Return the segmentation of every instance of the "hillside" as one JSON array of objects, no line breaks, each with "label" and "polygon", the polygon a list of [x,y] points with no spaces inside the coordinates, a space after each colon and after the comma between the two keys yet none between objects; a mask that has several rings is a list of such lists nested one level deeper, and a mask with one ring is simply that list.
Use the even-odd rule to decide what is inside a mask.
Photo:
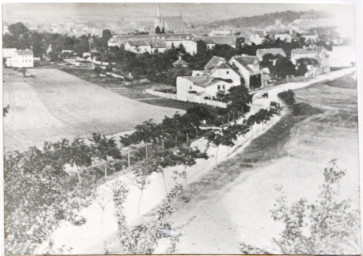
[{"label": "hillside", "polygon": [[317,18],[326,16],[326,14],[312,10],[308,11],[303,11],[299,12],[291,11],[275,12],[262,15],[258,15],[249,17],[244,17],[229,19],[221,20],[208,23],[203,27],[206,29],[214,29],[226,26],[231,27],[265,27],[274,24],[276,20],[280,20],[284,24],[289,23],[301,17],[306,15],[311,16]]}]

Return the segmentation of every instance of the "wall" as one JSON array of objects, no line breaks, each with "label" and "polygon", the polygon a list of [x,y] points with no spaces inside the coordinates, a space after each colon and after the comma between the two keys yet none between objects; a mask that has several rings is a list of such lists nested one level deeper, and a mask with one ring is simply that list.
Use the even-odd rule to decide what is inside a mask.
[{"label": "wall", "polygon": [[241,84],[240,75],[232,69],[216,69],[211,75],[212,77],[224,79],[230,79],[232,80],[234,85],[236,85],[236,86]]},{"label": "wall", "polygon": [[158,96],[163,98],[172,99],[176,100],[177,99],[177,95],[175,94],[169,93],[165,93],[157,91],[150,89],[146,89],[145,92],[155,96]]}]

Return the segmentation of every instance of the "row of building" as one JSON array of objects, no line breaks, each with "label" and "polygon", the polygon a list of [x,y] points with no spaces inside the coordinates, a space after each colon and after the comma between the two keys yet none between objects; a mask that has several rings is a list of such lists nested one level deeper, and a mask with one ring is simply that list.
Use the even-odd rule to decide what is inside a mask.
[{"label": "row of building", "polygon": [[[244,55],[232,57],[228,62],[225,58],[217,56],[212,57],[202,70],[194,70],[191,76],[183,76],[177,77],[177,100],[201,103],[206,99],[216,99],[218,92],[226,93],[231,87],[243,84],[250,90],[257,89],[251,85],[252,77],[260,79],[258,88],[262,88],[268,86],[271,81],[270,71],[267,67],[261,68],[260,63],[265,55],[268,54],[275,56],[279,55],[286,58],[285,52],[280,48],[273,48],[269,49],[258,49],[255,56]],[[293,49],[291,53],[291,62],[296,65],[299,59],[312,59],[316,60],[317,65],[308,65],[305,76],[313,76],[324,73],[330,72],[329,57],[325,48],[321,47],[306,48]]]}]

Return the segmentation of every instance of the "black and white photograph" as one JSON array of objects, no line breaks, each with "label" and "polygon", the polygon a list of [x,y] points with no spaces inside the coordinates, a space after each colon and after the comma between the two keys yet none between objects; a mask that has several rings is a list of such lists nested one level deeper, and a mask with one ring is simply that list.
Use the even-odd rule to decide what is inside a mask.
[{"label": "black and white photograph", "polygon": [[2,3],[2,63],[3,159],[4,255],[145,254],[269,254],[362,255],[361,234],[359,134],[358,113],[357,45],[356,5],[350,1],[315,3],[275,2],[133,2],[50,2]]}]

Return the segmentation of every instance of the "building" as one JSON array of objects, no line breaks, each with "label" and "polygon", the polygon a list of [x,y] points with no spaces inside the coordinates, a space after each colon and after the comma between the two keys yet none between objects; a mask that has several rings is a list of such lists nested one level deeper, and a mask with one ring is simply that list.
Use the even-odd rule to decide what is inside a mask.
[{"label": "building", "polygon": [[229,89],[234,86],[234,85],[225,80],[207,76],[181,76],[177,78],[177,100],[194,102],[201,103],[205,99],[213,99],[217,96],[218,92],[228,92]]},{"label": "building", "polygon": [[34,67],[34,58],[33,51],[31,50],[18,50],[14,48],[6,48],[4,49],[3,50],[3,58],[5,62],[5,66],[10,67],[16,67],[20,68],[25,67]]},{"label": "building", "polygon": [[165,42],[163,41],[151,41],[150,44],[151,48],[151,52],[154,53],[161,53],[166,51],[167,50],[167,46]]},{"label": "building", "polygon": [[248,35],[248,37],[246,39],[245,43],[249,45],[255,44],[256,45],[261,45],[265,39],[265,34],[263,32],[257,31]]},{"label": "building", "polygon": [[151,53],[151,46],[149,42],[141,41],[127,41],[125,45],[125,50],[128,51],[140,54],[145,53]]},{"label": "building", "polygon": [[219,65],[223,63],[226,63],[226,60],[222,57],[217,56],[213,56],[206,64],[204,67],[204,70],[211,70],[218,66]]},{"label": "building", "polygon": [[286,57],[286,53],[284,52],[282,48],[269,48],[265,49],[258,49],[256,52],[256,56],[258,60],[258,61],[262,61],[264,56],[267,54],[272,54],[270,55],[276,56],[281,55],[282,57]]},{"label": "building", "polygon": [[236,43],[237,37],[231,34],[231,35],[226,36],[210,37],[199,37],[199,39],[205,42],[207,47],[207,49],[212,49],[217,45],[228,45],[234,48],[236,47]]},{"label": "building", "polygon": [[298,59],[306,58],[310,58],[318,60],[319,56],[317,51],[309,50],[306,48],[299,48],[291,50],[291,61],[295,66],[296,64]]},{"label": "building", "polygon": [[[187,53],[193,55],[197,53],[197,43],[194,38],[191,34],[147,34],[145,35],[114,35],[109,39],[108,44],[109,47],[120,47],[124,44],[126,50],[130,49],[136,53],[143,53],[143,51],[138,51],[140,52],[135,51],[135,47],[129,47],[126,49],[126,43],[133,44],[154,44],[149,46],[154,50],[150,50],[150,53],[157,49],[159,53],[169,49],[174,48],[180,47],[182,45]],[[136,42],[140,40],[140,43],[129,43],[132,42]]]},{"label": "building", "polygon": [[210,71],[210,77],[222,79],[222,80],[227,81],[235,86],[241,85],[241,77],[231,66],[224,62],[224,63],[219,64],[219,65]]},{"label": "building", "polygon": [[193,70],[192,76],[187,76],[177,77],[177,99],[180,100],[201,103],[206,99],[213,99],[217,96],[218,92],[226,93],[232,87],[241,85],[241,77],[239,73],[228,64],[224,58],[216,56],[213,56],[205,66],[203,70]]},{"label": "building", "polygon": [[188,65],[188,63],[182,59],[182,58],[179,54],[178,58],[179,59],[175,61],[172,65],[175,67],[187,67]]},{"label": "building", "polygon": [[157,5],[157,10],[156,17],[154,20],[154,29],[156,33],[167,33],[171,32],[174,33],[183,32],[188,30],[188,26],[186,22],[183,19],[181,14],[178,16],[162,16],[160,12],[160,7],[161,6]]},{"label": "building", "polygon": [[296,65],[297,61],[298,60],[304,58],[317,60],[319,66],[317,70],[316,69],[316,74],[328,73],[330,70],[329,55],[327,51],[324,47],[305,47],[307,48],[303,48],[293,49],[291,52],[291,62]]},{"label": "building", "polygon": [[302,34],[301,37],[304,38],[305,42],[310,43],[316,43],[318,41],[319,37],[317,34]]},{"label": "building", "polygon": [[236,56],[231,58],[228,62],[234,69],[238,71],[239,75],[243,78],[245,86],[250,89],[250,78],[251,76],[259,73],[258,61],[256,57],[257,56],[253,56],[243,55],[241,56]]}]

